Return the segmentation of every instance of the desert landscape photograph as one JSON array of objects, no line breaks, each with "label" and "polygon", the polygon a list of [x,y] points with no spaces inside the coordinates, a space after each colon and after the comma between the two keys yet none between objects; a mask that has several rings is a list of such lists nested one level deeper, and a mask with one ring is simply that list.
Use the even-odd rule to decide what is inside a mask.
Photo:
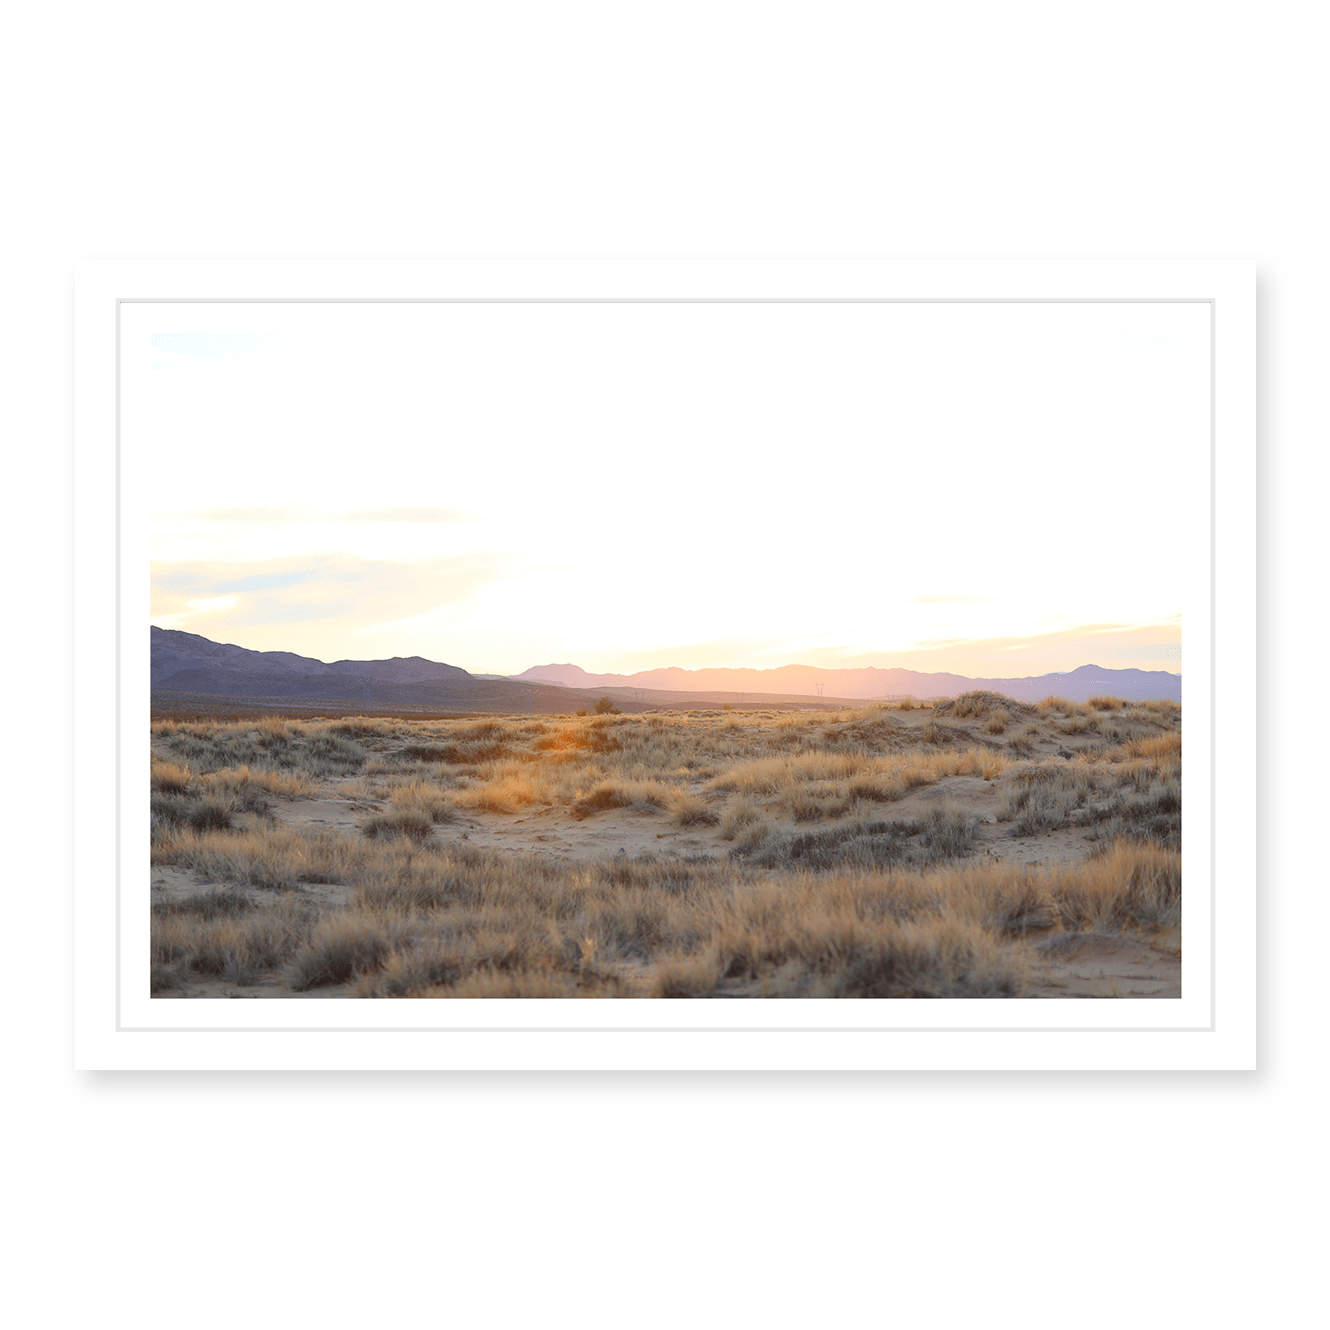
[{"label": "desert landscape photograph", "polygon": [[141,305],[124,320],[122,428],[143,454],[151,577],[150,819],[143,890],[154,999],[548,998],[1178,999],[1183,989],[1182,623],[1187,605],[1185,476],[1208,445],[1208,313],[1192,302],[736,301],[471,301]]}]

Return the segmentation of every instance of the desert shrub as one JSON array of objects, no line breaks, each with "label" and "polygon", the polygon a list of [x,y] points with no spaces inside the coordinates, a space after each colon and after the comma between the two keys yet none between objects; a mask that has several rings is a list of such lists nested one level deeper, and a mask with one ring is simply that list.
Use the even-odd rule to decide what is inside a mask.
[{"label": "desert shrub", "polygon": [[727,841],[732,840],[745,828],[762,821],[762,810],[758,805],[742,797],[733,802],[722,817],[720,825],[720,835]]},{"label": "desert shrub", "polygon": [[1112,805],[1100,819],[1106,823],[1095,834],[1094,838],[1107,843],[1118,841],[1151,843],[1173,849],[1181,849],[1182,786],[1178,778],[1171,777],[1160,781],[1153,781],[1138,795]]},{"label": "desert shrub", "polygon": [[1038,703],[1036,709],[1040,717],[1047,718],[1056,713],[1067,715],[1075,714],[1076,706],[1067,699],[1058,695],[1050,695]]},{"label": "desert shrub", "polygon": [[204,798],[196,803],[191,810],[187,819],[190,826],[199,831],[228,830],[232,825],[233,806],[229,803],[215,798]]},{"label": "desert shrub", "polygon": [[402,757],[417,762],[448,762],[465,761],[460,755],[460,746],[455,744],[413,744],[404,746],[400,751]]},{"label": "desert shrub", "polygon": [[189,793],[194,777],[188,766],[160,760],[154,757],[151,770],[151,787],[156,792],[168,795],[179,795]]},{"label": "desert shrub", "polygon": [[1068,782],[1041,782],[1034,784],[1018,785],[1006,791],[999,803],[997,814],[999,821],[1012,823],[1010,834],[1018,838],[1054,830],[1066,825],[1073,810],[1083,803],[1083,794]]},{"label": "desert shrub", "polygon": [[926,865],[970,854],[978,837],[979,819],[953,807],[933,808],[921,819],[873,821],[859,824],[844,824],[821,831],[802,832],[777,838],[763,848],[755,861],[763,865],[823,872],[833,869],[878,869],[901,865]]},{"label": "desert shrub", "polygon": [[791,815],[796,822],[809,822],[821,819],[826,811],[823,799],[812,791],[801,789],[790,794],[787,802]]},{"label": "desert shrub", "polygon": [[502,720],[486,719],[455,725],[449,732],[458,740],[464,742],[473,742],[487,739],[508,737],[510,730],[510,723]]},{"label": "desert shrub", "polygon": [[1008,760],[1001,752],[982,748],[971,748],[956,758],[954,764],[955,770],[954,774],[972,774],[980,776],[986,780],[993,780],[1005,770],[1008,765]]},{"label": "desert shrub", "polygon": [[213,887],[167,903],[153,903],[152,910],[154,917],[177,915],[196,916],[209,921],[216,918],[235,918],[254,909],[254,904],[246,894],[233,888]]},{"label": "desert shrub", "polygon": [[192,867],[220,880],[273,890],[290,888],[302,881],[340,881],[355,870],[357,847],[354,841],[329,835],[306,836],[287,829],[197,831],[185,828],[172,836],[166,846],[164,858],[183,867]]},{"label": "desert shrub", "polygon": [[488,782],[474,787],[456,790],[448,797],[451,805],[481,810],[508,813],[529,805],[551,802],[552,794],[551,787],[528,768],[520,766],[513,770],[498,770]]},{"label": "desert shrub", "polygon": [[154,909],[151,928],[152,983],[154,991],[182,986],[193,975],[246,985],[281,966],[292,955],[308,928],[307,917],[299,907],[270,909],[223,908],[214,894],[193,898],[199,905],[194,909],[188,901],[172,907]]},{"label": "desert shrub", "polygon": [[1126,743],[1123,747],[1124,756],[1135,758],[1147,758],[1161,765],[1170,766],[1181,764],[1182,739],[1180,734],[1165,734],[1153,737],[1139,738]]},{"label": "desert shrub", "polygon": [[326,771],[354,770],[363,765],[368,755],[360,745],[347,738],[329,733],[323,733],[312,736],[308,745],[308,765],[321,774]]},{"label": "desert shrub", "polygon": [[913,698],[906,698],[899,701],[897,704],[898,709],[902,711],[913,711],[918,705]]},{"label": "desert shrub", "polygon": [[906,778],[898,773],[883,773],[879,775],[869,775],[852,778],[848,784],[848,792],[851,798],[883,803],[898,801],[909,791]]},{"label": "desert shrub", "polygon": [[943,742],[943,732],[936,722],[931,720],[919,729],[919,738],[922,743],[930,745],[936,745]]},{"label": "desert shrub", "polygon": [[297,992],[350,982],[380,967],[391,951],[390,938],[382,925],[375,917],[352,916],[330,918],[319,925],[309,943],[293,960],[289,980],[291,988]]},{"label": "desert shrub", "polygon": [[720,815],[702,798],[692,795],[681,795],[673,802],[673,815],[675,823],[681,827],[688,827],[702,825],[714,825],[720,822]]},{"label": "desert shrub", "polygon": [[362,834],[369,839],[392,835],[402,835],[417,840],[423,840],[431,834],[434,822],[427,811],[405,807],[369,818],[361,825]]},{"label": "desert shrub", "polygon": [[396,809],[423,815],[435,824],[456,821],[457,813],[450,797],[440,786],[428,781],[416,779],[398,786],[391,791],[390,800]]},{"label": "desert shrub", "polygon": [[738,855],[747,855],[756,850],[766,842],[771,833],[771,828],[764,819],[747,823],[737,830],[734,837],[735,844],[732,853]]},{"label": "desert shrub", "polygon": [[331,723],[328,727],[329,732],[336,735],[355,739],[369,737],[383,737],[392,734],[392,726],[383,722],[362,718],[351,718]]},{"label": "desert shrub", "polygon": [[619,710],[608,696],[604,696],[597,700],[593,708],[595,715],[620,714]]},{"label": "desert shrub", "polygon": [[170,834],[170,830],[186,824],[193,801],[178,796],[153,793],[150,803],[150,811],[152,840],[155,844]]},{"label": "desert shrub", "polygon": [[978,836],[979,818],[958,808],[943,807],[931,810],[922,820],[921,837],[923,846],[928,850],[930,860],[959,857],[971,853]]},{"label": "desert shrub", "polygon": [[230,798],[238,810],[264,812],[269,807],[266,795],[293,799],[306,797],[313,792],[312,782],[305,774],[298,772],[254,770],[247,766],[224,768],[200,778],[204,790]]},{"label": "desert shrub", "polygon": [[1181,858],[1176,850],[1156,845],[1120,841],[1111,845],[1104,853],[1075,868],[1051,875],[1051,888],[1066,927],[1081,929],[1178,925],[1181,917]]},{"label": "desert shrub", "polygon": [[463,964],[457,956],[446,952],[429,952],[411,951],[406,953],[394,953],[381,967],[361,978],[352,996],[359,998],[402,998],[426,995],[429,990],[453,986],[463,975]]},{"label": "desert shrub", "polygon": [[574,816],[582,819],[596,812],[614,808],[632,808],[637,811],[654,811],[666,807],[671,801],[673,791],[659,782],[603,780],[588,791],[576,797],[571,807]]},{"label": "desert shrub", "polygon": [[1015,997],[1022,991],[1025,975],[1020,959],[1000,946],[982,929],[958,920],[898,924],[885,934],[863,938],[840,951],[808,988],[809,996],[851,998]]},{"label": "desert shrub", "polygon": [[672,958],[656,968],[652,981],[651,996],[658,998],[706,998],[714,996],[720,987],[724,976],[724,967],[728,960],[722,961],[717,949],[711,948],[702,953]]},{"label": "desert shrub", "polygon": [[1121,710],[1124,705],[1122,700],[1115,697],[1098,695],[1089,698],[1086,705],[1092,709],[1099,711],[1110,711],[1115,712]]}]

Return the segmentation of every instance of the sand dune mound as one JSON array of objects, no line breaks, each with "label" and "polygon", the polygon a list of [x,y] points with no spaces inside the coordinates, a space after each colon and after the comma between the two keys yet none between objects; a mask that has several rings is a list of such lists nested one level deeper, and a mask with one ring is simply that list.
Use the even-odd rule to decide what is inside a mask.
[{"label": "sand dune mound", "polygon": [[986,690],[977,690],[964,693],[954,699],[935,705],[934,716],[950,716],[957,719],[966,718],[986,719],[998,711],[1005,711],[1010,716],[1033,716],[1037,709],[1033,705],[1017,701],[1000,693]]}]

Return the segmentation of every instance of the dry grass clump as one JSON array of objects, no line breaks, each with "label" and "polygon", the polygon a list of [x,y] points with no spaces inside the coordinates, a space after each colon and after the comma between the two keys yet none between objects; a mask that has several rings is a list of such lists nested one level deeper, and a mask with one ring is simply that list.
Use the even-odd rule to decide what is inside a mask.
[{"label": "dry grass clump", "polygon": [[789,790],[812,781],[840,779],[856,774],[871,765],[866,759],[850,754],[812,752],[780,757],[759,758],[739,764],[709,782],[708,789],[770,795]]},{"label": "dry grass clump", "polygon": [[1013,822],[1010,834],[1017,837],[1035,835],[1058,829],[1073,821],[1085,819],[1077,815],[1087,808],[1088,799],[1118,784],[1118,778],[1107,769],[1082,761],[1068,763],[1048,761],[1037,765],[1018,768],[1010,773],[998,805],[997,814],[999,822]]},{"label": "dry grass clump", "polygon": [[549,802],[549,786],[530,770],[521,769],[496,776],[483,784],[454,791],[451,795],[452,802],[457,808],[506,813],[511,813],[525,806]]},{"label": "dry grass clump", "polygon": [[884,920],[870,930],[841,912],[824,911],[821,916],[799,924],[784,916],[763,918],[758,928],[737,923],[701,954],[669,962],[658,968],[650,995],[665,998],[706,998],[725,993],[735,996],[802,998],[903,998],[1010,997],[1020,993],[1027,968],[979,928],[956,919],[922,924]]},{"label": "dry grass clump", "polygon": [[1097,695],[1088,699],[1086,704],[1089,708],[1099,711],[1116,712],[1122,710],[1125,704],[1121,699],[1110,696]]},{"label": "dry grass clump", "polygon": [[571,807],[574,816],[582,820],[596,812],[614,808],[630,808],[639,812],[655,812],[668,806],[675,799],[672,790],[662,783],[654,781],[626,781],[604,780],[577,796]]},{"label": "dry grass clump", "polygon": [[771,826],[763,819],[743,825],[735,831],[734,838],[734,853],[741,855],[749,854],[760,848],[771,836]]},{"label": "dry grass clump", "polygon": [[195,780],[194,774],[187,765],[169,762],[159,759],[154,753],[151,765],[151,787],[154,792],[171,795],[187,794],[190,790]]},{"label": "dry grass clump", "polygon": [[1093,838],[1104,842],[1135,841],[1180,849],[1182,800],[1180,779],[1172,778],[1157,779],[1152,777],[1147,785],[1137,784],[1137,793],[1110,805],[1101,816],[1104,825],[1093,833]]},{"label": "dry grass clump", "polygon": [[763,821],[763,810],[759,805],[742,797],[730,803],[720,822],[720,834],[726,841],[733,841],[741,830]]},{"label": "dry grass clump", "polygon": [[417,808],[425,812],[436,823],[448,822],[455,819],[456,813],[452,800],[453,796],[436,782],[421,778],[417,778],[393,786],[390,796],[391,802],[396,806]]},{"label": "dry grass clump", "polygon": [[1036,744],[1043,737],[1037,724],[1025,725],[1018,733],[1011,736],[1008,741],[1008,747],[1015,752],[1022,754],[1028,754],[1032,752]]},{"label": "dry grass clump", "polygon": [[151,765],[151,809],[153,842],[160,843],[173,828],[188,827],[200,831],[224,829],[232,826],[235,816],[244,813],[267,814],[273,798],[292,799],[307,796],[312,790],[311,781],[301,773],[251,769],[245,765],[198,773],[187,764],[165,760],[154,752]]},{"label": "dry grass clump", "polygon": [[1166,734],[1153,737],[1134,739],[1123,746],[1123,754],[1129,758],[1145,758],[1163,767],[1180,769],[1182,746],[1181,734]]},{"label": "dry grass clump", "polygon": [[1086,708],[1058,695],[1050,695],[1038,703],[1036,707],[1037,714],[1042,718],[1047,719],[1056,714],[1060,714],[1065,717],[1084,716]]},{"label": "dry grass clump", "polygon": [[809,786],[794,790],[786,796],[785,803],[795,822],[807,822],[818,821],[825,817],[839,817],[847,811],[850,800],[836,789],[820,789]]},{"label": "dry grass clump", "polygon": [[1095,714],[1087,719],[1085,732],[1096,734],[1109,741],[1124,741],[1141,736],[1144,732],[1141,727],[1126,724],[1114,713]]},{"label": "dry grass clump", "polygon": [[434,820],[427,811],[409,807],[404,807],[366,819],[361,825],[361,832],[366,837],[372,839],[382,836],[402,835],[422,841],[432,833]]},{"label": "dry grass clump", "polygon": [[[1009,759],[1000,752],[991,749],[971,748],[951,758],[938,763],[939,774],[958,775],[976,775],[988,780],[993,780],[1004,772],[1010,764]],[[944,765],[950,768],[944,770]]]},{"label": "dry grass clump", "polygon": [[1118,841],[1104,853],[1055,880],[1054,890],[1064,926],[1082,929],[1120,929],[1130,927],[1175,927],[1181,922],[1181,855],[1174,849],[1154,844],[1134,844]]},{"label": "dry grass clump", "polygon": [[188,763],[201,774],[229,768],[249,767],[252,771],[296,770],[317,778],[335,777],[360,769],[370,754],[361,744],[327,725],[299,725],[276,717],[250,722],[154,725],[153,740],[170,754],[170,760]]},{"label": "dry grass clump", "polygon": [[880,803],[894,802],[904,797],[912,787],[932,782],[928,779],[928,773],[920,772],[915,768],[910,768],[907,773],[899,770],[855,777],[848,782],[848,794],[852,799]]},{"label": "dry grass clump", "polygon": [[309,837],[281,827],[257,829],[203,830],[192,829],[179,831],[154,849],[153,861],[197,869],[208,877],[238,884],[272,890],[290,888],[302,882],[343,882],[361,860],[357,842],[326,833]]},{"label": "dry grass clump", "polygon": [[197,832],[215,831],[230,828],[235,809],[230,802],[213,798],[196,798],[154,794],[150,803],[150,825],[151,841],[155,848],[168,843],[179,830],[187,828]]},{"label": "dry grass clump", "polygon": [[238,801],[241,807],[258,806],[264,795],[293,800],[313,795],[315,785],[305,773],[293,771],[251,770],[247,765],[234,768],[227,768],[199,777],[202,788],[230,797]]},{"label": "dry grass clump", "polygon": [[314,929],[308,941],[291,962],[289,984],[294,991],[303,992],[316,988],[347,983],[379,968],[389,956],[392,945],[391,933],[383,920],[371,914],[351,913],[323,920]]},{"label": "dry grass clump", "polygon": [[753,862],[765,866],[821,871],[854,868],[867,869],[903,865],[928,865],[970,854],[978,838],[978,818],[955,807],[934,808],[919,819],[864,821],[838,825],[822,831],[787,834],[765,839],[760,848],[746,849],[736,845],[733,855],[753,854]]},{"label": "dry grass clump", "polygon": [[284,964],[295,951],[310,925],[310,915],[298,902],[280,901],[262,909],[253,907],[242,893],[216,891],[195,896],[172,906],[153,906],[151,939],[151,989],[153,993],[182,988],[198,978],[219,980],[238,985],[250,985]]},{"label": "dry grass clump", "polygon": [[1024,837],[1057,829],[1066,825],[1073,811],[1084,804],[1084,796],[1069,784],[1042,783],[1014,787],[1005,792],[999,804],[997,815],[1000,822],[1012,822],[1011,836]]},{"label": "dry grass clump", "polygon": [[676,795],[672,802],[673,819],[676,825],[684,828],[703,825],[716,825],[721,821],[720,815],[707,801],[695,795]]},{"label": "dry grass clump", "polygon": [[984,724],[983,729],[985,733],[996,735],[1003,734],[1012,719],[1011,714],[1004,708],[993,712]]},{"label": "dry grass clump", "polygon": [[356,739],[371,738],[382,738],[392,735],[396,728],[393,723],[370,718],[352,717],[329,724],[328,731],[331,735]]}]

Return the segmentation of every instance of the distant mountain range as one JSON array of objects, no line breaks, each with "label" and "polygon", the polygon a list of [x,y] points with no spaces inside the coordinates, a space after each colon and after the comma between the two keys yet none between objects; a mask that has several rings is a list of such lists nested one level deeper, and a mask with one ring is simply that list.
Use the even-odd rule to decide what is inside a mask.
[{"label": "distant mountain range", "polygon": [[473,675],[459,667],[417,657],[326,662],[282,651],[264,652],[218,643],[196,634],[151,627],[151,679],[155,709],[196,709],[207,706],[273,704],[278,710],[305,705],[345,710],[349,708],[556,713],[577,709],[608,693],[623,710],[780,700],[796,704],[839,701],[952,696],[971,689],[991,689],[1025,702],[1056,694],[1077,702],[1099,693],[1134,700],[1161,698],[1181,701],[1181,676],[1160,671],[1116,670],[1087,664],[1074,671],[1027,678],[975,679],[957,675],[874,668],[836,670],[794,665],[769,670],[664,668],[631,674],[591,674],[572,664],[535,667],[512,679]]},{"label": "distant mountain range", "polygon": [[355,709],[378,711],[396,708],[444,711],[512,711],[557,712],[569,709],[569,691],[536,683],[473,676],[459,667],[415,657],[365,661],[345,660],[329,663],[283,651],[262,652],[215,642],[197,634],[151,627],[151,677],[154,711],[194,711],[231,704],[252,707],[259,702],[279,710],[315,706],[329,711]]},{"label": "distant mountain range", "polygon": [[944,697],[979,688],[998,692],[1021,701],[1037,701],[1054,694],[1079,703],[1100,693],[1128,700],[1163,699],[1181,701],[1181,675],[1164,672],[1106,668],[1090,664],[1069,672],[1019,678],[973,678],[947,673],[924,673],[898,668],[824,669],[793,664],[767,670],[662,668],[630,674],[591,674],[573,664],[555,664],[530,668],[516,679],[583,689],[630,688],[679,692],[803,695],[861,700]]}]

